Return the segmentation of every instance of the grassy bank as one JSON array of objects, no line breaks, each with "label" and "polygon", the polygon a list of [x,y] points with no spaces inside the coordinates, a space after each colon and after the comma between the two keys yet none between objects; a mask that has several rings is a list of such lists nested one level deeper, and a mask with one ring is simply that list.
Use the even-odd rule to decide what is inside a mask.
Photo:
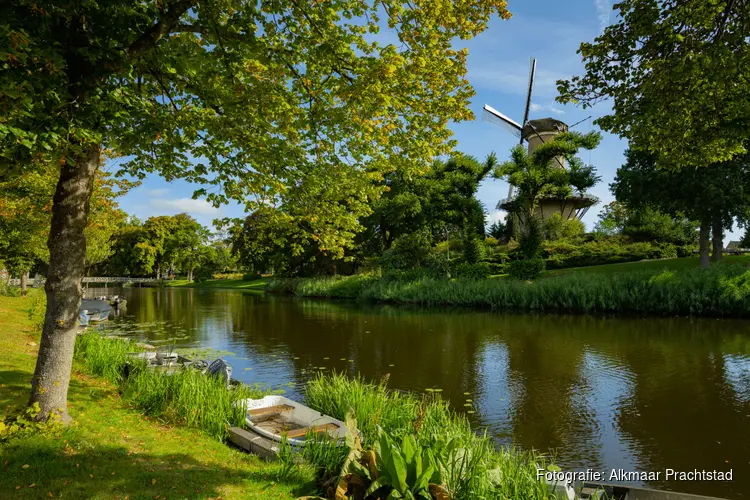
[{"label": "grassy bank", "polygon": [[410,281],[359,276],[336,278],[315,278],[290,281],[280,280],[269,282],[269,290],[283,291],[307,297],[349,298],[370,301],[432,305],[475,307],[497,310],[592,313],[628,313],[662,315],[677,315],[750,317],[750,270],[744,265],[736,263],[723,263],[707,269],[693,268],[678,270],[643,270],[636,272],[589,272],[581,271],[543,278],[531,283],[507,279],[455,280],[422,279]]},{"label": "grassy bank", "polygon": [[417,446],[434,454],[438,462],[446,465],[442,470],[444,483],[454,500],[485,499],[520,499],[531,500],[551,498],[547,485],[536,480],[538,465],[544,466],[542,457],[509,449],[496,449],[490,438],[476,434],[464,417],[450,410],[447,404],[437,396],[420,399],[416,396],[387,390],[384,383],[371,384],[359,379],[352,379],[342,375],[319,375],[307,385],[306,400],[311,407],[343,420],[349,408],[353,409],[365,450],[379,442],[377,429],[381,428],[396,443],[413,436]]},{"label": "grassy bank", "polygon": [[[75,422],[74,426],[50,436],[37,435],[19,438],[0,444],[0,498],[36,499],[63,498],[119,499],[188,498],[259,499],[296,497],[306,489],[298,478],[282,479],[280,465],[264,463],[255,457],[235,450],[197,429],[174,424],[176,420],[164,414],[150,417],[123,398],[112,381],[117,376],[105,367],[85,367],[76,360],[69,392],[69,411]],[[33,298],[0,297],[0,353],[0,418],[15,413],[27,403],[39,340],[39,330],[27,313]],[[101,371],[102,376],[93,376],[87,373],[89,369]]]},{"label": "grassy bank", "polygon": [[206,288],[211,288],[215,289],[220,288],[258,290],[263,290],[270,279],[265,277],[255,280],[249,281],[233,279],[212,279],[200,283],[186,280],[174,280],[165,282],[165,286],[170,287]]}]

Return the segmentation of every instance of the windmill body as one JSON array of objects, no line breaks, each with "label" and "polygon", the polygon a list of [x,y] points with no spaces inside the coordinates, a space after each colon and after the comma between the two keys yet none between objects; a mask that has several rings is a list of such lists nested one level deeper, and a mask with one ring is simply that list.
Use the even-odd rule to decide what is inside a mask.
[{"label": "windmill body", "polygon": [[[553,118],[545,118],[532,120],[528,120],[536,66],[536,60],[532,58],[528,91],[523,121],[519,123],[488,105],[484,105],[483,119],[502,128],[520,139],[520,144],[527,143],[529,156],[533,153],[539,145],[552,140],[558,135],[568,131],[568,124]],[[564,198],[546,198],[541,201],[535,213],[535,217],[543,221],[549,218],[556,213],[560,214],[564,220],[583,217],[590,206],[596,202],[585,196],[572,196]],[[510,212],[513,206],[516,197],[514,186],[510,185],[509,189],[508,198],[498,201],[497,208]],[[557,167],[565,169],[565,158],[558,157],[554,160]]]}]

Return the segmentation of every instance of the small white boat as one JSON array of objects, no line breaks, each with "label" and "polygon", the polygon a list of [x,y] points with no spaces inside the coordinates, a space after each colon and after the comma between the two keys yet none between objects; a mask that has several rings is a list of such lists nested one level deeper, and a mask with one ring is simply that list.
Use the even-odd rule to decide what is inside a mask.
[{"label": "small white boat", "polygon": [[302,404],[279,395],[271,395],[260,399],[251,399],[245,400],[247,407],[246,423],[251,431],[261,436],[277,443],[282,443],[282,436],[286,434],[287,442],[294,448],[304,447],[306,438],[310,433],[316,434],[324,433],[343,442],[348,432],[345,423],[314,410]]}]

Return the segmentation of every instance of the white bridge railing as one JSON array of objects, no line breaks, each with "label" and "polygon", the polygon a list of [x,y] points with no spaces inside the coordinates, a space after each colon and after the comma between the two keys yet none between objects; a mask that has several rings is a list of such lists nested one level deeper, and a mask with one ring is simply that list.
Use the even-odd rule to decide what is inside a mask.
[{"label": "white bridge railing", "polygon": [[[83,277],[83,283],[124,283],[128,282],[133,283],[145,283],[159,281],[155,278],[141,278],[119,277]],[[29,278],[28,285],[30,286],[37,287],[43,285],[46,280],[43,278],[35,278]],[[9,280],[9,284],[19,286],[21,282],[20,278],[14,278]]]}]

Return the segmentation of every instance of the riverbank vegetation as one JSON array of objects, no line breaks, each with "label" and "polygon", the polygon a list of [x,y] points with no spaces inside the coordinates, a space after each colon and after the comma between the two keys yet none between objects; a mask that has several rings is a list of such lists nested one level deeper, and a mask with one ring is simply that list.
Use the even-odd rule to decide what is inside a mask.
[{"label": "riverbank vegetation", "polygon": [[506,278],[496,279],[439,279],[432,277],[417,277],[413,275],[384,277],[360,276],[271,281],[268,289],[309,297],[347,298],[381,302],[474,307],[502,310],[549,312],[612,313],[746,317],[750,315],[750,270],[743,264],[724,263],[707,269],[695,268],[678,270],[656,269],[633,272],[588,273],[584,270],[526,282]]},{"label": "riverbank vegetation", "polygon": [[[353,379],[341,374],[320,375],[309,382],[306,388],[306,403],[319,411],[343,420],[351,408],[356,419],[364,451],[375,449],[384,452],[389,447],[381,443],[383,434],[400,449],[401,443],[413,440],[409,448],[419,450],[429,450],[443,484],[452,499],[457,500],[481,498],[490,499],[521,498],[531,500],[551,498],[547,484],[537,480],[537,467],[545,467],[544,457],[511,449],[497,449],[489,436],[475,433],[466,418],[450,410],[447,404],[436,394],[420,398],[416,395],[387,390],[385,379],[379,383],[370,383],[358,378]],[[367,479],[367,473],[360,472],[363,479]],[[411,460],[407,452],[406,461]]]},{"label": "riverbank vegetation", "polygon": [[[80,358],[75,361],[68,396],[69,412],[77,424],[49,433],[35,433],[10,439],[0,439],[0,498],[47,499],[51,497],[90,498],[197,498],[253,499],[292,498],[310,491],[304,478],[282,476],[280,465],[261,461],[256,457],[234,450],[198,429],[176,424],[169,416],[148,416],[121,395],[119,387],[106,379],[116,380],[118,375],[101,364],[85,365]],[[28,312],[31,301],[39,291],[30,291],[31,297],[0,297],[0,352],[0,420],[21,414],[27,402],[40,334]],[[104,349],[115,349],[114,359],[122,359],[125,341],[104,339],[96,348],[89,340],[88,353],[99,351],[97,358],[105,360]],[[91,376],[90,371],[98,371],[103,376]]]}]

